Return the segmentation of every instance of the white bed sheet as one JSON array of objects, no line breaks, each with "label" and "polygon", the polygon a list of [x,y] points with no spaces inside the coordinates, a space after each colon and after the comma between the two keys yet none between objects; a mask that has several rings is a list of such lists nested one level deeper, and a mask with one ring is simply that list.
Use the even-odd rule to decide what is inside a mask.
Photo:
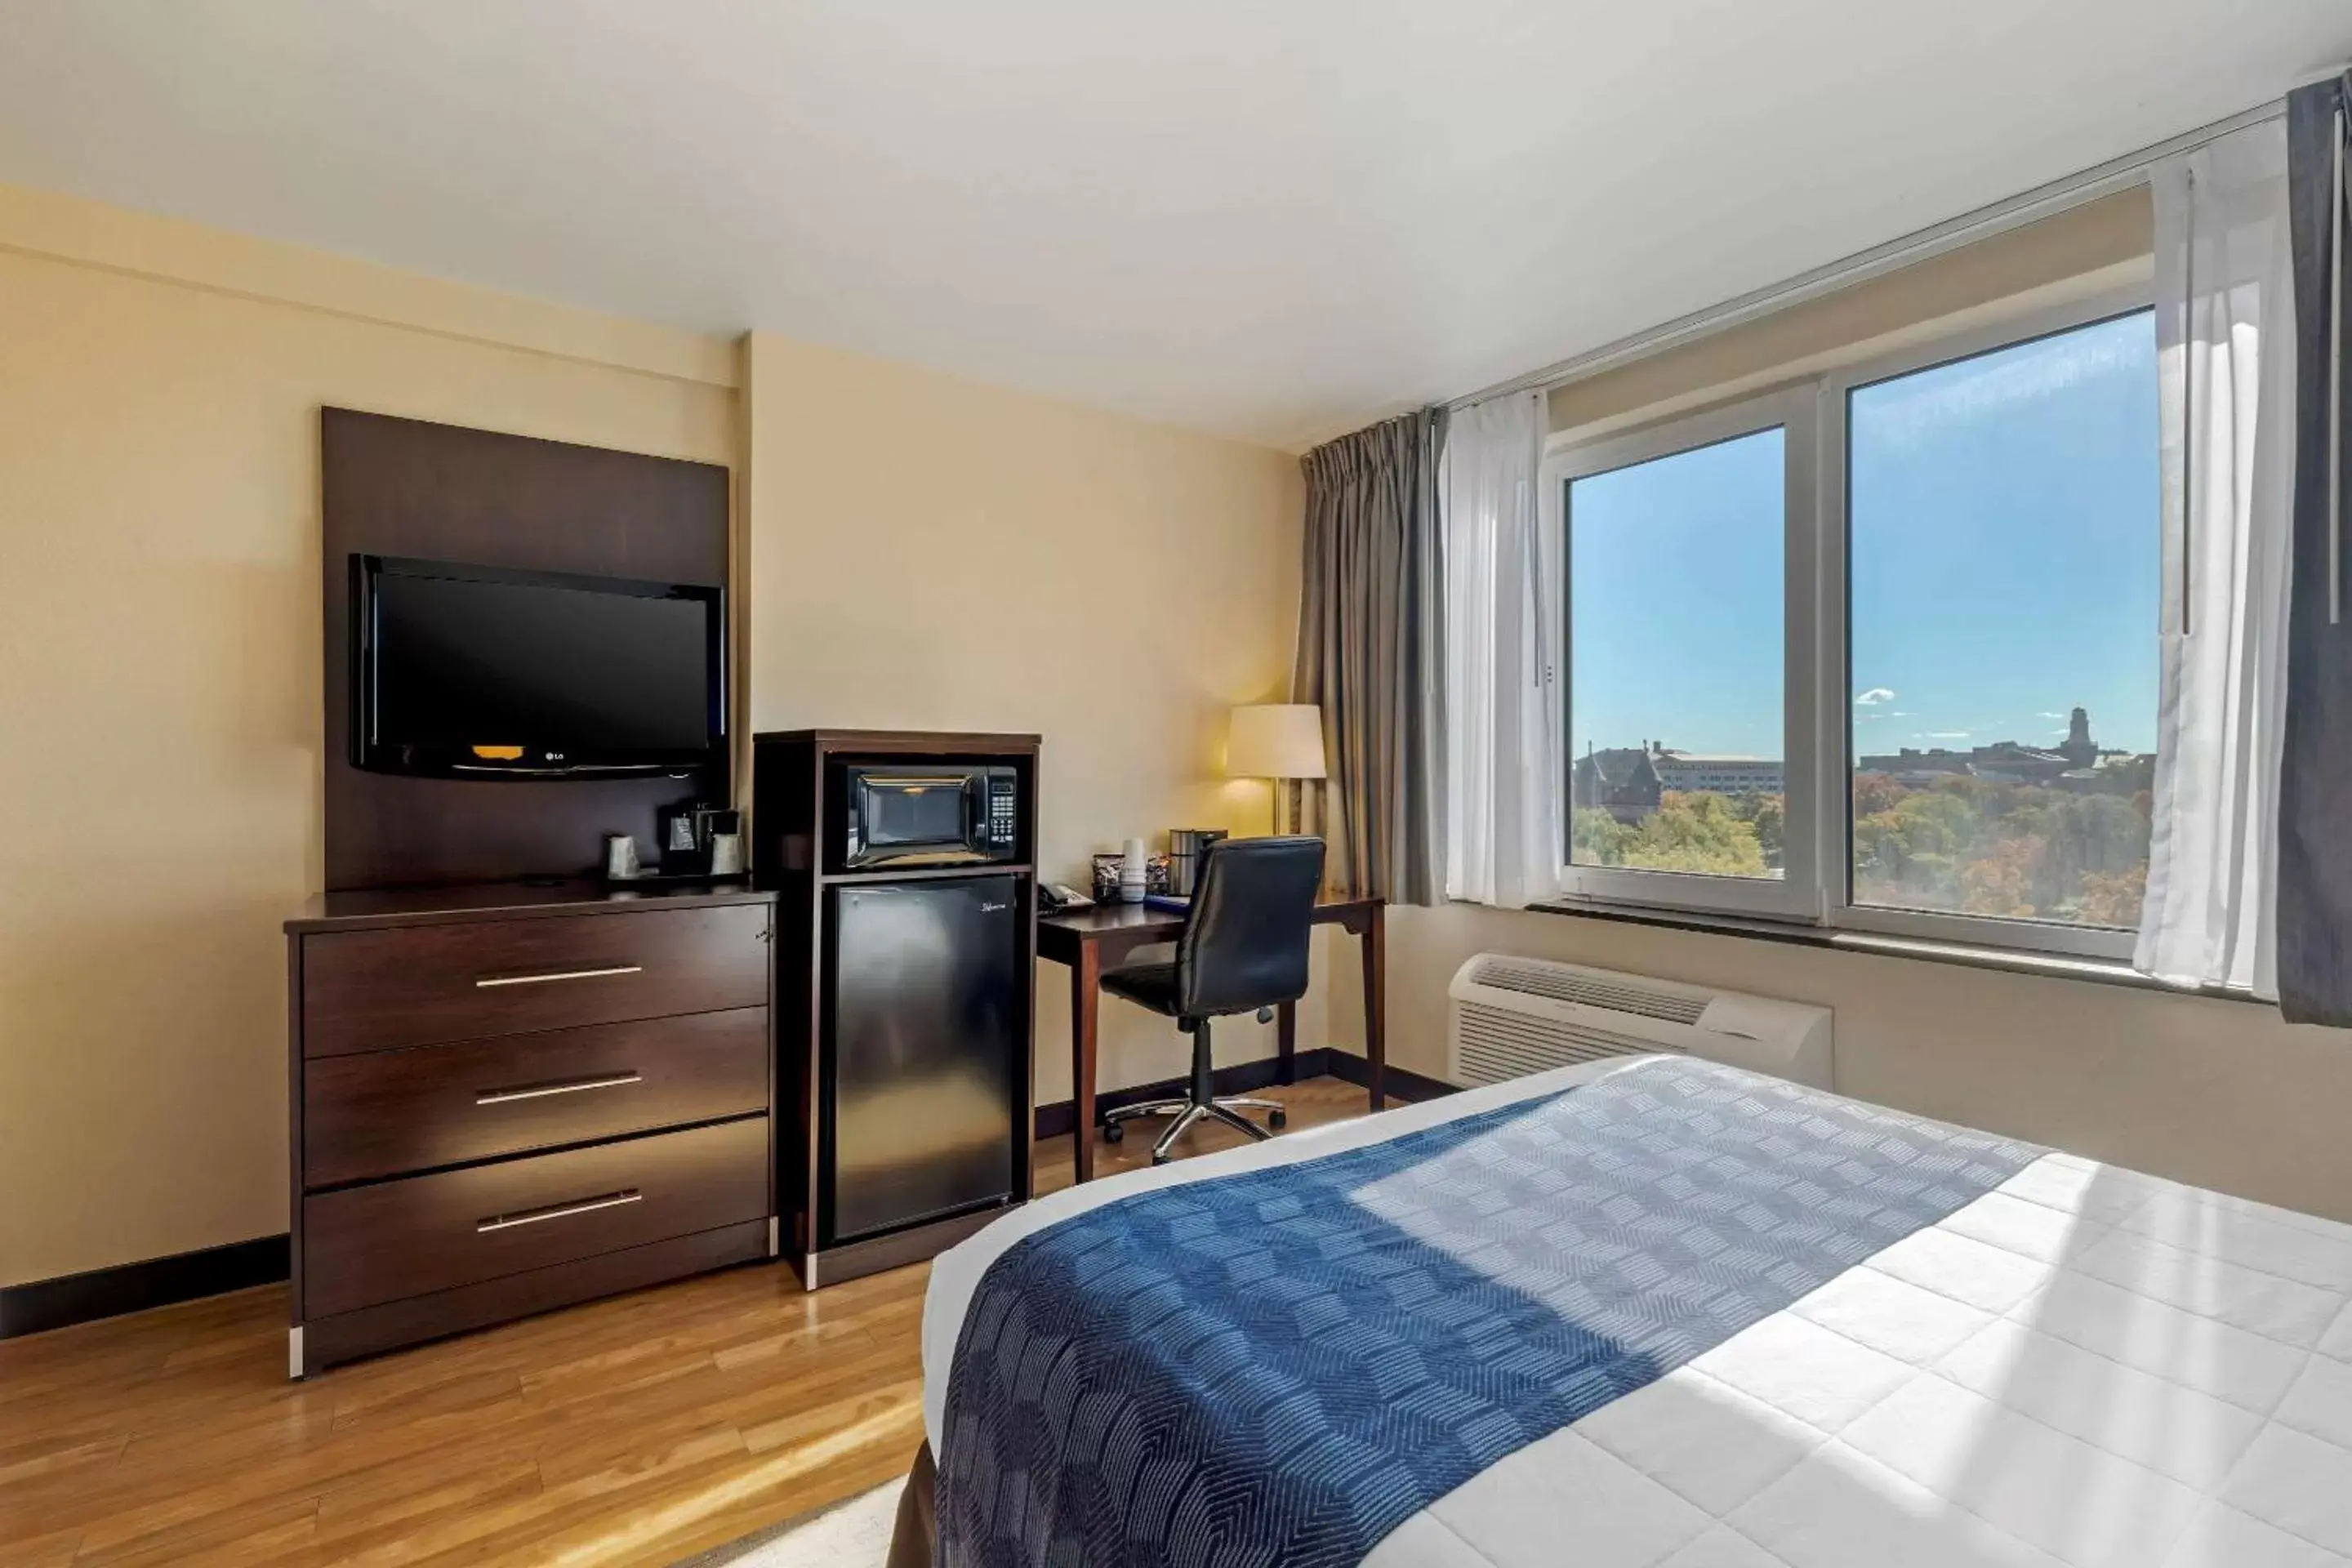
[{"label": "white bed sheet", "polygon": [[[1943,1568],[1984,1564],[2079,1568],[2352,1568],[2352,1226],[2053,1153],[1937,1226],[1916,1234],[1652,1384],[1510,1456],[1405,1522],[1367,1558],[1367,1568]],[[1354,1148],[1622,1069],[1616,1062],[1570,1068],[1065,1191],[1031,1204],[941,1256],[933,1267],[923,1326],[926,1427],[938,1451],[948,1368],[964,1312],[988,1265],[1015,1241],[1061,1219],[1136,1193]]]}]

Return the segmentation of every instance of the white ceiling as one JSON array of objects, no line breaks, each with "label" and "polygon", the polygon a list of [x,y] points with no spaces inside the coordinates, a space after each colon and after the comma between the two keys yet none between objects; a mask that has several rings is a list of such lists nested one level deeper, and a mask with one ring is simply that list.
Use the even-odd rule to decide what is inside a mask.
[{"label": "white ceiling", "polygon": [[2352,53],[2347,0],[0,0],[0,176],[517,291],[707,331],[760,328],[1286,447],[1522,372],[2252,106]]}]

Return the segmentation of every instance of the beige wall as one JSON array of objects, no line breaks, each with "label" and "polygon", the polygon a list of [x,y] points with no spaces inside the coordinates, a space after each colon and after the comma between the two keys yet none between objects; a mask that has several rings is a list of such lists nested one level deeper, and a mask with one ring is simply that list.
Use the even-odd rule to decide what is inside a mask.
[{"label": "beige wall", "polygon": [[[755,334],[739,345],[533,303],[47,195],[0,186],[0,799],[12,830],[0,930],[0,1284],[271,1234],[285,1226],[282,919],[320,879],[316,411],[325,402],[738,466],[749,719],[763,729],[818,723],[1035,730],[1045,736],[1045,873],[1079,880],[1089,852],[1175,825],[1261,826],[1265,791],[1220,777],[1223,710],[1282,689],[1296,607],[1299,482],[1293,458]],[[1393,1059],[1432,1075],[1443,1071],[1445,983],[1463,956],[1484,948],[1548,954],[1821,1002],[1838,1009],[1841,1086],[1856,1094],[2049,1141],[2230,1190],[2352,1218],[2352,1149],[2336,1126],[2352,1095],[2352,1048],[2253,1006],[1460,906],[1396,913],[1391,934]],[[1816,306],[1801,342],[1765,337],[1617,383],[1616,411],[1701,395],[1707,374],[1768,375],[1838,331]],[[1175,1074],[1184,1050],[1166,1024],[1107,1003],[1106,1086]],[[1360,1040],[1352,942],[1339,942],[1301,1020],[1303,1041]],[[1040,968],[1040,1100],[1067,1093],[1066,975]],[[2112,227],[2093,227],[2052,250],[2121,269]],[[1264,1055],[1264,1030],[1226,1026],[1222,1059]],[[2021,288],[2065,287],[2065,265],[2024,258]],[[1915,297],[1961,310],[1984,308],[1940,286]],[[1855,322],[1900,331],[1875,306]]]},{"label": "beige wall", "polygon": [[327,403],[710,461],[733,460],[732,356],[687,334],[665,333],[34,193],[0,186],[0,817],[8,824],[0,948],[0,1284],[280,1232],[286,1224],[283,921],[320,882],[318,408]]},{"label": "beige wall", "polygon": [[1552,428],[1601,430],[1680,412],[1892,350],[1919,336],[1958,331],[1973,322],[2152,277],[2153,205],[2146,186],[2136,186],[1889,274],[1555,390],[1549,400]]},{"label": "beige wall", "polygon": [[[2344,1107],[2352,1103],[2352,1035],[2283,1025],[2273,1008],[2089,983],[1544,914],[1456,906],[1394,912],[1389,945],[1391,1059],[1431,1076],[1444,1075],[1448,984],[1463,960],[1483,950],[1543,956],[1814,1003],[1835,1009],[1837,1087],[1857,1097],[2005,1132],[2252,1197],[2352,1220],[2352,1140],[2344,1136]],[[2133,190],[1956,253],[1554,393],[1553,427],[1596,431],[1630,425],[1804,375],[1905,342],[2147,277],[2152,223],[2145,190]],[[1333,978],[1330,1026],[1343,1040],[1361,1040],[1350,953],[1341,948]]]},{"label": "beige wall", "polygon": [[[1534,955],[1812,1003],[1835,1009],[1835,1087],[1858,1098],[2010,1134],[2245,1196],[2352,1221],[2352,1140],[2344,1136],[2345,1107],[2352,1104],[2352,1035],[2281,1023],[2274,1009],[2254,1005],[1741,938],[1710,936],[1578,917],[1455,906],[1392,911],[1389,938],[1391,1060],[1432,1076],[1444,1076],[1448,984],[1464,959],[1485,950]],[[1360,1040],[1360,1014],[1349,1003],[1352,959],[1336,949],[1332,1026],[1350,1041]]]},{"label": "beige wall", "polygon": [[[1083,886],[1089,855],[1176,826],[1265,831],[1265,787],[1222,778],[1223,725],[1229,706],[1278,696],[1288,676],[1303,495],[1297,459],[1276,453],[756,333],[745,343],[751,620],[748,666],[754,729],[832,726],[985,730],[1043,734],[1042,873]],[[1106,1088],[1182,1071],[1186,1046],[1165,1021],[1107,999],[1100,1077]],[[1039,966],[1038,1099],[1068,1096],[1066,969]],[[1244,1019],[1218,1024],[1220,1060],[1268,1055],[1268,1032]],[[1302,1017],[1302,1044],[1320,1042],[1319,1016]]]},{"label": "beige wall", "polygon": [[[1298,483],[1295,458],[762,337],[738,343],[549,306],[54,195],[0,185],[0,805],[13,827],[0,930],[0,1285],[268,1235],[286,1226],[283,921],[320,878],[317,410],[326,403],[736,466],[749,717],[767,728],[814,722],[1036,730],[1046,735],[1047,871],[1076,880],[1088,851],[1174,825],[1257,826],[1265,793],[1218,776],[1223,707],[1276,693],[1287,668],[1297,560]],[[1166,1025],[1113,1006],[1105,1083],[1175,1073],[1181,1044]],[[1063,974],[1043,971],[1041,1099],[1066,1094]],[[1263,1030],[1226,1030],[1226,1060],[1269,1050]]]}]

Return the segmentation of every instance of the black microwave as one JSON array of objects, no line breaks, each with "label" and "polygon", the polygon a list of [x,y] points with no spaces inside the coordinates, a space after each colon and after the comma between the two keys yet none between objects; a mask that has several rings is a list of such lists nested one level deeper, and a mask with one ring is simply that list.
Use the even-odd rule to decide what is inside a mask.
[{"label": "black microwave", "polygon": [[842,762],[834,764],[832,796],[834,869],[844,870],[1013,862],[1019,860],[1024,812],[1019,772],[1012,765],[945,762]]}]

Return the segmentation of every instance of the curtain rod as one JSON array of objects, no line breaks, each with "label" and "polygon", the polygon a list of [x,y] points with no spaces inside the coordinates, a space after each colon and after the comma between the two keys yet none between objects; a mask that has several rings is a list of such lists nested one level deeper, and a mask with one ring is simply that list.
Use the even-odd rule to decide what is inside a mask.
[{"label": "curtain rod", "polygon": [[2117,192],[2141,181],[2150,166],[2165,158],[2208,144],[2234,132],[2284,117],[2284,100],[2265,104],[2015,195],[1727,301],[1684,316],[1447,402],[1448,409],[1460,410],[1490,399],[1520,392],[1552,389],[1885,274]]}]

